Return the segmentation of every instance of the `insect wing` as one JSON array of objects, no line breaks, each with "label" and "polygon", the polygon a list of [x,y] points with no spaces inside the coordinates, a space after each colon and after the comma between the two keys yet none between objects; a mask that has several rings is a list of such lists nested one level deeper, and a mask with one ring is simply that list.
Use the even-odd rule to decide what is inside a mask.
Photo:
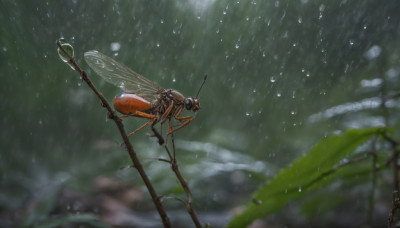
[{"label": "insect wing", "polygon": [[119,87],[126,93],[132,93],[142,97],[152,103],[156,103],[159,98],[159,93],[164,89],[146,78],[135,72],[126,66],[103,54],[95,50],[84,53],[84,57],[88,65],[99,75],[106,81]]}]

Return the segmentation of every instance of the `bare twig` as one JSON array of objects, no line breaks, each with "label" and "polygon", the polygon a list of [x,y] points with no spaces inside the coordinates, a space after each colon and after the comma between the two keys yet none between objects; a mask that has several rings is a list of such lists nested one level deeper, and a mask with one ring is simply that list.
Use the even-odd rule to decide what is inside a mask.
[{"label": "bare twig", "polygon": [[192,198],[190,190],[187,183],[183,177],[179,169],[175,154],[175,149],[174,136],[172,132],[171,135],[171,139],[173,151],[172,155],[167,145],[164,145],[165,149],[166,149],[167,153],[171,160],[170,159],[171,168],[175,174],[181,185],[186,195],[186,199],[185,206],[187,211],[191,217],[193,222],[197,228],[201,228],[202,226],[199,220],[195,211],[192,206]]},{"label": "bare twig", "polygon": [[145,172],[143,167],[134,150],[125,131],[121,118],[118,117],[115,112],[105,98],[97,89],[92,82],[88,77],[86,72],[82,70],[73,58],[65,51],[63,47],[59,41],[56,42],[61,51],[67,56],[69,56],[69,62],[75,69],[79,73],[81,77],[88,85],[99,98],[102,102],[102,106],[106,108],[108,112],[108,117],[114,121],[117,126],[134,166],[138,171],[148,190],[150,194],[160,216],[162,220],[164,227],[171,227],[170,221],[164,209],[159,197]]},{"label": "bare twig", "polygon": [[375,206],[374,201],[375,203],[375,195],[376,181],[377,173],[376,164],[377,160],[376,147],[377,136],[375,136],[372,142],[371,147],[372,152],[368,153],[372,158],[371,177],[371,189],[370,193],[369,206],[367,215],[368,225],[369,223],[372,227],[373,226],[374,220],[374,210]]},{"label": "bare twig", "polygon": [[398,175],[399,169],[399,165],[397,161],[398,161],[400,152],[399,146],[399,142],[389,136],[385,133],[384,132],[383,136],[385,140],[389,142],[392,148],[393,153],[392,157],[387,160],[386,164],[388,165],[391,163],[393,163],[393,181],[394,189],[395,191],[399,191],[399,173]]},{"label": "bare twig", "polygon": [[394,187],[392,203],[392,207],[391,211],[389,215],[388,223],[389,223],[388,227],[392,227],[393,224],[396,211],[400,208],[400,201],[398,193],[399,193],[399,166],[398,162],[400,151],[398,147],[399,146],[399,142],[397,141],[385,134],[383,134],[383,136],[391,145],[393,153],[392,157],[387,161],[387,165],[388,165],[393,162],[393,183]]},{"label": "bare twig", "polygon": [[385,103],[390,100],[395,99],[399,97],[400,97],[400,92],[395,93],[390,95],[384,96],[381,97],[383,103]]},{"label": "bare twig", "polygon": [[393,224],[395,215],[397,209],[399,209],[400,205],[400,201],[398,193],[399,193],[396,189],[392,194],[392,208],[389,215],[388,223],[388,227],[391,228]]}]

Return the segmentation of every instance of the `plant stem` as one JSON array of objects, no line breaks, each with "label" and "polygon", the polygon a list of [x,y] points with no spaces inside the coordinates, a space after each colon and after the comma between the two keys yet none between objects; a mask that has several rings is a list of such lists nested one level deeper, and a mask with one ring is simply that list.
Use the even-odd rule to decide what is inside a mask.
[{"label": "plant stem", "polygon": [[197,215],[192,206],[192,198],[190,190],[187,183],[183,177],[179,169],[175,154],[175,149],[174,136],[172,132],[171,135],[171,139],[173,151],[173,154],[171,154],[170,150],[169,150],[167,145],[164,146],[167,152],[170,159],[169,163],[171,164],[171,168],[175,174],[181,185],[186,195],[186,199],[185,206],[187,211],[191,217],[193,222],[197,228],[201,228],[202,226],[197,216]]},{"label": "plant stem", "polygon": [[[70,57],[69,62],[74,66],[75,70],[79,73],[81,77],[88,85],[100,99],[102,103],[102,106],[106,108],[108,112],[108,117],[114,121],[117,126],[134,166],[138,171],[148,190],[150,194],[160,216],[162,220],[164,227],[168,228],[171,227],[170,221],[166,213],[160,200],[160,198],[157,194],[146,173],[132,146],[126,133],[121,118],[118,117],[115,112],[105,98],[97,89],[92,82],[88,77],[86,72],[81,69],[74,59]],[[68,54],[63,48],[59,41],[57,44],[62,51],[67,55]]]},{"label": "plant stem", "polygon": [[367,223],[373,227],[374,223],[374,213],[375,203],[374,205],[375,199],[375,193],[376,183],[377,173],[376,164],[377,160],[376,147],[377,136],[375,136],[372,142],[372,151],[369,153],[367,154],[372,157],[371,177],[371,189],[369,202],[369,206],[367,216]]}]

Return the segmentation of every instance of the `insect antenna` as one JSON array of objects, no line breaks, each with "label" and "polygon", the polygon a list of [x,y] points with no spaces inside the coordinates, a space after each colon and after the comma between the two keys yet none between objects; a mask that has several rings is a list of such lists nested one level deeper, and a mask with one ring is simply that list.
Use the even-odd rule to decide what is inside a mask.
[{"label": "insect antenna", "polygon": [[200,92],[203,86],[204,85],[207,78],[207,74],[204,75],[203,83],[201,85],[195,98],[197,99]]}]

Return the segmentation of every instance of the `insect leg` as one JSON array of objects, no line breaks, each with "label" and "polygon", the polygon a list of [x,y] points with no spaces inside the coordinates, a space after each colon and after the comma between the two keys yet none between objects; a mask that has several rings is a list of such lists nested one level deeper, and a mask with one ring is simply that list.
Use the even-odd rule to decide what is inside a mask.
[{"label": "insect leg", "polygon": [[[161,117],[161,121],[162,119],[160,126],[160,131],[162,134],[162,127],[165,122],[168,118],[168,117],[172,110],[174,106],[174,102],[172,101],[168,108],[165,111]],[[168,141],[168,134],[167,136],[167,143]]]},{"label": "insect leg", "polygon": [[129,137],[141,130],[147,126],[151,121],[146,122],[145,124],[134,131],[127,135]]},{"label": "insect leg", "polygon": [[121,118],[130,117],[128,116],[133,116],[142,118],[146,118],[150,120],[151,121],[149,121],[134,131],[129,134],[128,133],[128,138],[129,137],[146,127],[150,122],[156,118],[154,115],[153,115],[138,111],[137,110],[134,114],[130,115],[126,115],[119,117]]},{"label": "insect leg", "polygon": [[143,112],[139,111],[137,111],[130,116],[133,116],[143,118],[151,119],[152,120],[157,119],[156,116]]},{"label": "insect leg", "polygon": [[171,119],[169,119],[168,124],[169,124],[168,131],[166,138],[167,144],[168,142],[168,136],[173,132],[172,129]]},{"label": "insect leg", "polygon": [[164,113],[161,118],[163,121],[162,123],[164,123],[168,116],[172,110],[174,105],[174,104],[173,100],[170,105],[166,110]]},{"label": "insect leg", "polygon": [[175,116],[174,118],[179,121],[183,123],[182,124],[178,126],[178,127],[174,129],[170,128],[168,134],[170,134],[179,130],[187,125],[194,120],[195,117],[194,116],[190,116],[182,117]]}]

